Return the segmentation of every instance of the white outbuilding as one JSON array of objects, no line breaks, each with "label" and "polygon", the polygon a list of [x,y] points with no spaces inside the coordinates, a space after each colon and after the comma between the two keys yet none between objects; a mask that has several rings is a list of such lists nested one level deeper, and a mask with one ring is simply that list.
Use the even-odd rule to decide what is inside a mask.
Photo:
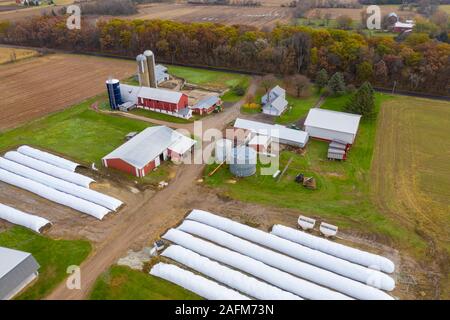
[{"label": "white outbuilding", "polygon": [[306,132],[308,132],[311,137],[328,141],[341,141],[352,145],[356,137],[361,117],[360,115],[317,108],[311,108],[304,123],[304,128]]},{"label": "white outbuilding", "polygon": [[7,300],[11,299],[19,293],[35,279],[38,275],[39,264],[37,262],[31,254],[26,252],[15,250],[3,247],[0,247],[0,300]]}]

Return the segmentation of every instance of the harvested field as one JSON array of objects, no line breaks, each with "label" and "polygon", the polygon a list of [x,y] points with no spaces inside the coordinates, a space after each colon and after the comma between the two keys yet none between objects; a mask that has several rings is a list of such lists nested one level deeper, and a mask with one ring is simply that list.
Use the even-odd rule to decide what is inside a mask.
[{"label": "harvested field", "polygon": [[231,24],[242,24],[260,27],[266,26],[273,27],[277,22],[284,23],[288,23],[292,17],[292,9],[278,6],[243,7],[227,6],[209,6],[178,4],[171,4],[162,3],[158,4],[139,6],[139,13],[135,15],[127,17],[129,19],[165,19],[186,22],[209,22]]},{"label": "harvested field", "polygon": [[5,63],[18,61],[27,58],[35,56],[39,53],[33,50],[21,49],[10,48],[4,47],[0,47],[0,65]]},{"label": "harvested field", "polygon": [[[354,20],[359,22],[361,19],[361,13],[366,11],[366,7],[362,8],[323,8],[313,9],[308,12],[308,17],[312,18],[315,17],[317,11],[321,13],[322,18],[326,14],[331,14],[330,19],[335,19],[340,16],[345,15],[349,16]],[[418,14],[411,11],[400,11],[397,5],[380,5],[382,16],[386,15],[392,12],[396,12],[400,18],[400,19],[404,19],[413,18]]]},{"label": "harvested field", "polygon": [[[374,201],[386,215],[392,217],[420,235],[427,243],[426,251],[423,257],[424,261],[442,277],[436,281],[441,284],[440,289],[425,287],[421,290],[429,293],[431,299],[440,294],[441,298],[448,299],[450,295],[449,277],[450,241],[450,143],[448,138],[450,133],[450,114],[449,103],[424,99],[405,97],[398,98],[386,101],[380,113],[374,159],[372,169],[372,196]],[[430,278],[437,276],[430,273]]]},{"label": "harvested field", "polygon": [[0,66],[0,90],[3,94],[0,106],[1,113],[0,118],[0,131],[11,128],[49,113],[63,109],[75,103],[93,96],[105,91],[105,80],[110,76],[121,79],[132,75],[135,68],[133,61],[64,54],[56,54],[33,59],[29,59],[12,64]]}]

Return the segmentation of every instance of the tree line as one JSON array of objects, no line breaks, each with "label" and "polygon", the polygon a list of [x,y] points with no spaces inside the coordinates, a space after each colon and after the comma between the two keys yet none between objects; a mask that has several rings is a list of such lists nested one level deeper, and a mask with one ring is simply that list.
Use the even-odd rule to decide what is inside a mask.
[{"label": "tree line", "polygon": [[367,37],[360,33],[331,29],[315,29],[303,26],[278,25],[272,30],[261,30],[254,27],[239,25],[232,26],[212,23],[183,23],[161,20],[128,20],[114,19],[107,21],[101,20],[95,24],[83,20],[81,30],[67,30],[65,17],[45,16],[9,23],[0,23],[0,42],[6,44],[53,48],[81,52],[94,52],[132,57],[146,49],[154,50],[157,58],[168,63],[172,62],[228,68],[233,69],[284,75],[303,74],[313,79],[320,70],[324,69],[329,74],[341,73],[347,83],[358,85],[368,81],[377,86],[391,87],[395,84],[396,88],[401,89],[442,94],[448,94],[450,71],[450,45],[429,38],[428,34],[414,33],[403,42],[397,42],[388,37]]}]

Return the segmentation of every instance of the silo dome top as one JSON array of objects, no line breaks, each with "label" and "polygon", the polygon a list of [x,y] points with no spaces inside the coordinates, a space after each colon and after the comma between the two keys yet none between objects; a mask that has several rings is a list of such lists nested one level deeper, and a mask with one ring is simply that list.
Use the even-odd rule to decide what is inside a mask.
[{"label": "silo dome top", "polygon": [[108,79],[106,82],[106,84],[115,84],[119,83],[119,80],[117,79]]},{"label": "silo dome top", "polygon": [[146,57],[142,54],[139,54],[136,58],[136,60],[137,62],[146,61]]},{"label": "silo dome top", "polygon": [[144,56],[149,57],[153,56],[154,55],[152,51],[151,50],[148,50],[144,51]]}]

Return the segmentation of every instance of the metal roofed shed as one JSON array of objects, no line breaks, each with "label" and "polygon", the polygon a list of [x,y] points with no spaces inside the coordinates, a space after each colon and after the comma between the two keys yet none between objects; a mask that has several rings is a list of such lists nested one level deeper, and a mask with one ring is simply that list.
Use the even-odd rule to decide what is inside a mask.
[{"label": "metal roofed shed", "polygon": [[196,142],[196,141],[177,132],[165,126],[156,126],[147,128],[104,157],[102,161],[105,167],[110,167],[118,169],[134,175],[138,177],[142,177],[155,168],[160,165],[160,161],[170,158],[175,161],[181,160],[185,153],[189,151]]},{"label": "metal roofed shed", "polygon": [[277,138],[280,144],[283,144],[304,148],[309,139],[309,134],[305,131],[290,129],[286,127],[279,125],[274,125],[260,122],[237,118],[234,124],[234,128],[240,129],[247,130],[256,134],[270,136],[273,140],[273,138]]},{"label": "metal roofed shed", "polygon": [[346,160],[346,151],[341,149],[331,148],[331,146],[328,150],[327,158],[331,160]]},{"label": "metal roofed shed", "polygon": [[7,300],[11,299],[16,295],[37,277],[38,273],[39,265],[32,255],[28,253],[3,247],[0,247],[0,300]]},{"label": "metal roofed shed", "polygon": [[198,103],[191,107],[191,108],[193,112],[201,115],[206,114],[213,112],[216,108],[222,104],[222,102],[218,96],[210,96],[206,98],[199,101]]},{"label": "metal roofed shed", "polygon": [[304,124],[305,131],[312,137],[327,141],[338,140],[349,144],[353,144],[358,130],[361,117],[361,115],[335,111],[318,108],[311,108],[305,121]]}]

